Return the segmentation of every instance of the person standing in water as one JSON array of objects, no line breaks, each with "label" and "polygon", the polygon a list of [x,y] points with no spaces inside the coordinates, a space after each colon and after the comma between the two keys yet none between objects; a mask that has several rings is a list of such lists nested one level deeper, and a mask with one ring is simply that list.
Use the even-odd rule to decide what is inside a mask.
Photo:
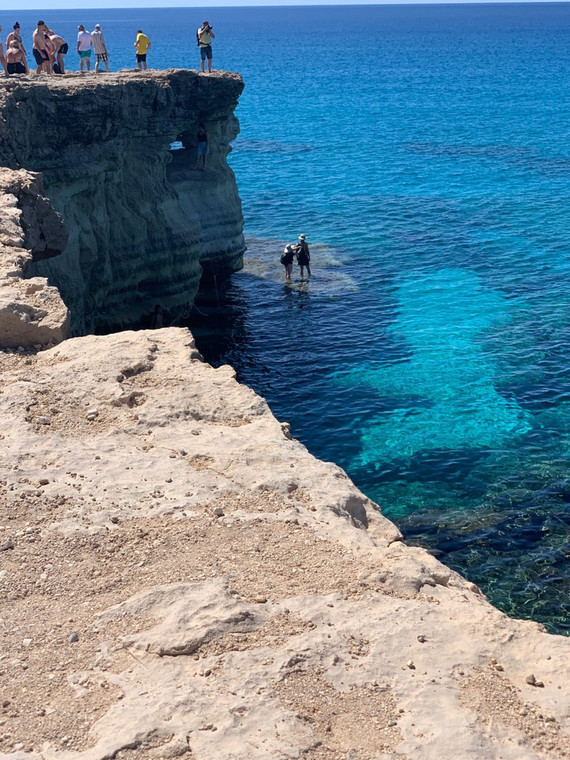
[{"label": "person standing in water", "polygon": [[289,282],[291,281],[292,268],[295,255],[295,250],[293,245],[287,244],[282,255],[280,259],[281,263],[285,268],[285,273],[286,281]]},{"label": "person standing in water", "polygon": [[304,278],[304,269],[306,266],[308,279],[311,275],[310,264],[310,254],[308,245],[306,241],[306,235],[302,234],[299,237],[299,242],[295,248],[295,252],[300,269],[301,280]]}]

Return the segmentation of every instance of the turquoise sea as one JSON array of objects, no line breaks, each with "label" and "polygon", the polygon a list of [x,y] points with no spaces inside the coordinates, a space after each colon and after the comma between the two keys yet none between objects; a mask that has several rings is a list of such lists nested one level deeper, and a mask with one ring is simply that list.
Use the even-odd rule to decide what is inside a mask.
[{"label": "turquoise sea", "polygon": [[[246,84],[237,112],[242,130],[230,158],[242,197],[248,248],[245,268],[189,321],[204,354],[213,364],[232,363],[240,379],[265,396],[276,414],[316,456],[337,462],[401,529],[409,542],[420,544],[480,585],[491,600],[510,614],[544,622],[552,632],[570,632],[570,3],[549,4],[437,5],[67,11],[44,13],[46,22],[73,41],[77,24],[102,24],[114,69],[133,65],[133,39],[139,26],[151,37],[150,67],[198,67],[194,31],[206,17],[215,29],[214,67],[241,72]],[[312,251],[312,281],[285,287],[279,257],[283,245],[305,232]],[[4,34],[17,19],[29,38],[37,13],[0,13]],[[77,69],[76,55],[69,53],[68,68]]]}]

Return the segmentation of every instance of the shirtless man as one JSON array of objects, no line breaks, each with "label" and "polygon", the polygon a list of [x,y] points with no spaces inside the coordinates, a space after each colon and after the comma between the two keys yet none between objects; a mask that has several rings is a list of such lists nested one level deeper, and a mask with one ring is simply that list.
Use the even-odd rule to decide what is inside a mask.
[{"label": "shirtless man", "polygon": [[57,58],[57,62],[61,74],[65,74],[64,57],[68,52],[69,48],[68,44],[65,40],[50,29],[48,29],[48,35],[53,47],[54,54]]},{"label": "shirtless man", "polygon": [[36,74],[39,75],[43,72],[50,74],[50,65],[49,54],[47,49],[45,36],[47,33],[47,28],[44,21],[39,20],[33,35],[33,54],[37,65]]},{"label": "shirtless man", "polygon": [[18,74],[28,74],[26,59],[17,39],[13,38],[7,47],[6,52],[7,75]]}]

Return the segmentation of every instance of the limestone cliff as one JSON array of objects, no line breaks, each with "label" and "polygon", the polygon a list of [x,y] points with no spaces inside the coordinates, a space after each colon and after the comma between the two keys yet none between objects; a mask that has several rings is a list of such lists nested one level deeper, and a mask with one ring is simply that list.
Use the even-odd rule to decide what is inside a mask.
[{"label": "limestone cliff", "polygon": [[61,253],[67,243],[67,234],[61,216],[56,213],[43,193],[41,176],[25,171],[0,168],[0,347],[11,348],[58,343],[67,337],[69,330],[69,313],[55,287],[49,286],[46,278],[29,276],[32,260]]},{"label": "limestone cliff", "polygon": [[[101,331],[135,322],[151,311],[156,302],[173,311],[192,302],[203,276],[220,280],[241,267],[244,248],[241,206],[233,173],[226,162],[230,142],[238,133],[238,123],[233,112],[244,83],[238,75],[218,72],[207,77],[185,69],[141,73],[128,71],[98,77],[73,75],[36,81],[9,79],[0,84],[0,165],[41,173],[46,196],[64,220],[70,238],[62,255],[51,259],[35,255],[30,274],[45,276],[57,287],[70,310],[74,333]],[[194,171],[197,127],[203,121],[209,136],[210,154],[206,171]],[[182,141],[184,150],[170,151],[171,142]]]},{"label": "limestone cliff", "polygon": [[335,465],[314,459],[252,390],[238,384],[230,367],[213,368],[202,362],[188,331],[174,328],[72,339],[34,355],[0,353],[0,665],[0,760],[214,760],[560,760],[570,757],[570,638],[546,634],[538,624],[513,620],[491,607],[477,588],[420,549],[404,546],[396,529]]}]

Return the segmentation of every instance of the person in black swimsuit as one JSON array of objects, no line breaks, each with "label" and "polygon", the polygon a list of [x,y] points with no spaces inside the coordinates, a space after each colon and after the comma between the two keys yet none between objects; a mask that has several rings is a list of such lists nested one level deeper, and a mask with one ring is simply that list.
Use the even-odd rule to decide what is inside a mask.
[{"label": "person in black swimsuit", "polygon": [[293,263],[295,256],[295,250],[292,244],[288,244],[285,248],[280,260],[282,264],[285,268],[285,275],[287,281],[291,281],[291,276]]},{"label": "person in black swimsuit", "polygon": [[304,234],[299,235],[299,242],[295,248],[295,252],[300,269],[301,279],[304,277],[304,269],[306,266],[307,272],[307,276],[311,277],[310,262],[310,257],[309,248]]}]

